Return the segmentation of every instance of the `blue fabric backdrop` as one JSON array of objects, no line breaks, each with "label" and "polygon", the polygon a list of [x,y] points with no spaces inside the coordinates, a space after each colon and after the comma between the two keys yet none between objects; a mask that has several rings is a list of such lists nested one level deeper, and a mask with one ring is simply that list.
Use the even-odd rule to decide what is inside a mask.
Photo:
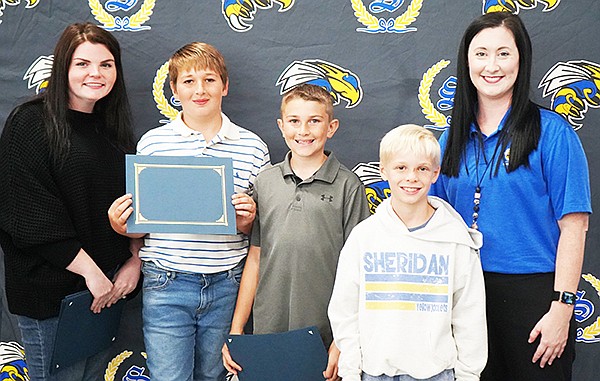
[{"label": "blue fabric backdrop", "polygon": [[[134,113],[136,136],[173,118],[178,109],[168,88],[166,61],[177,48],[190,41],[204,41],[214,45],[225,55],[230,73],[230,90],[223,107],[233,121],[258,133],[268,143],[274,163],[282,159],[286,148],[274,121],[278,115],[280,94],[297,82],[312,81],[329,86],[339,99],[335,112],[342,126],[328,146],[342,162],[356,172],[366,185],[373,208],[385,195],[385,185],[378,176],[376,168],[378,141],[390,129],[400,124],[415,123],[440,131],[446,128],[456,81],[454,75],[458,40],[471,20],[484,12],[504,9],[519,13],[529,30],[534,46],[532,97],[538,102],[563,114],[577,131],[586,150],[590,166],[594,209],[599,210],[600,137],[596,129],[600,123],[600,2],[596,0],[470,0],[452,1],[430,0],[210,0],[196,1],[174,0],[0,0],[0,123],[1,127],[12,108],[44,89],[54,44],[66,25],[76,21],[91,21],[112,30],[122,44],[126,79]],[[599,218],[592,214],[586,249],[586,255],[575,312],[579,328],[575,381],[595,380],[600,372],[600,312],[600,249]],[[113,359],[107,366],[104,380],[128,379],[147,380],[140,326],[140,298],[129,304],[119,340],[115,345]],[[5,379],[8,355],[19,352],[18,330],[13,316],[3,307],[0,342],[0,380]]]}]

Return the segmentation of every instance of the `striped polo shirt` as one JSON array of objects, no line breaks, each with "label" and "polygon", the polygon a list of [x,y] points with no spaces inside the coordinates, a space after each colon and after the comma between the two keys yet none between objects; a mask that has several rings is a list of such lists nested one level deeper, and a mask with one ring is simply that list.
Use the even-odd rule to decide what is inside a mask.
[{"label": "striped polo shirt", "polygon": [[[181,117],[181,112],[173,121],[165,125],[151,130],[142,136],[137,146],[137,155],[162,156],[184,156],[233,158],[234,188],[236,193],[248,192],[260,171],[271,164],[267,145],[255,134],[232,123],[226,115],[222,114],[222,126],[219,132],[210,142],[206,142],[202,134],[186,126]],[[146,236],[145,245],[140,251],[140,258],[144,261],[151,261],[161,268],[188,273],[215,273],[233,268],[246,256],[248,248],[248,237],[241,233],[234,235],[163,234],[152,233]],[[185,208],[185,200],[181,200],[181,206]]]}]

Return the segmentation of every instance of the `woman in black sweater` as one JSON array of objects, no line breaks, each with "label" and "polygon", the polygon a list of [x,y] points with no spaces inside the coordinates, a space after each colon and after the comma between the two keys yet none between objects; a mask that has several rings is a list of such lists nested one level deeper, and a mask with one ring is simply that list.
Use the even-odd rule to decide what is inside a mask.
[{"label": "woman in black sweater", "polygon": [[124,192],[124,157],[134,146],[129,107],[124,83],[119,42],[107,31],[90,23],[68,25],[54,49],[54,60],[48,88],[40,97],[17,107],[8,117],[0,142],[0,243],[4,252],[6,288],[9,310],[16,315],[23,339],[31,380],[86,380],[86,360],[48,376],[49,366],[61,302],[64,296],[88,288],[94,297],[91,309],[95,312],[110,306],[133,290],[139,278],[140,260],[130,253],[128,239],[115,233],[110,227],[107,211],[113,200]]}]

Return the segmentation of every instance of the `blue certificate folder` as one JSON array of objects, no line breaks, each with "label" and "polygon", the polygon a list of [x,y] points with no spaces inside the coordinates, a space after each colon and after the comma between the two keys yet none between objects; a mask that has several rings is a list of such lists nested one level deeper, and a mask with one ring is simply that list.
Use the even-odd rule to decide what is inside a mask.
[{"label": "blue certificate folder", "polygon": [[250,335],[230,335],[226,341],[232,358],[244,369],[237,374],[240,381],[323,381],[323,372],[326,368],[328,357],[318,329],[314,326],[282,333]]},{"label": "blue certificate folder", "polygon": [[51,363],[50,372],[54,372],[107,349],[116,338],[118,331],[125,300],[121,300],[110,307],[102,309],[99,314],[93,313],[90,309],[93,299],[89,289],[67,296],[62,300]]},{"label": "blue certificate folder", "polygon": [[127,221],[128,233],[182,233],[205,234],[236,234],[235,211],[230,199],[234,192],[233,175],[232,158],[195,157],[154,156],[126,155],[126,182],[127,192],[133,194],[133,205],[134,211]]}]

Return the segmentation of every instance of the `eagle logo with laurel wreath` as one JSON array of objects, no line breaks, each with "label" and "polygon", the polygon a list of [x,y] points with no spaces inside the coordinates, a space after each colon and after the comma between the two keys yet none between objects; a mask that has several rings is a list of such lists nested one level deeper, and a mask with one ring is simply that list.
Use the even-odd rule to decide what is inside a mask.
[{"label": "eagle logo with laurel wreath", "polygon": [[162,115],[168,118],[167,120],[160,120],[160,124],[165,124],[175,119],[179,112],[175,107],[180,106],[179,101],[172,95],[168,100],[164,91],[165,84],[167,83],[169,63],[167,61],[157,70],[153,81],[152,92],[153,98],[156,104],[156,106]]},{"label": "eagle logo with laurel wreath", "polygon": [[48,85],[49,77],[50,79],[53,62],[54,55],[50,55],[48,56],[39,56],[29,67],[23,77],[23,80],[27,80],[28,89],[35,88],[36,94],[40,94],[42,92],[46,89]]},{"label": "eagle logo with laurel wreath", "polygon": [[151,379],[147,373],[145,367],[138,364],[140,361],[145,363],[147,356],[146,352],[142,352],[137,356],[131,357],[134,355],[134,351],[125,350],[114,357],[108,364],[104,374],[104,380],[107,381],[123,380],[138,381],[150,381]]},{"label": "eagle logo with laurel wreath", "polygon": [[279,6],[278,12],[286,12],[293,7],[295,0],[222,0],[222,13],[228,24],[231,29],[237,32],[248,32],[253,26],[250,22],[254,20],[254,16],[258,9],[268,9],[273,7],[276,2]]},{"label": "eagle logo with laurel wreath", "polygon": [[517,15],[521,9],[529,9],[536,8],[539,3],[543,3],[544,7],[543,12],[553,11],[559,4],[561,0],[483,0],[483,8],[482,10],[483,14],[498,12],[509,12]]},{"label": "eagle logo with laurel wreath", "polygon": [[18,343],[14,341],[9,342],[0,342],[0,381],[28,381],[30,380],[28,367],[27,366],[24,348]]},{"label": "eagle logo with laurel wreath", "polygon": [[365,191],[368,202],[370,213],[374,214],[377,207],[385,199],[390,197],[391,193],[388,181],[383,179],[379,168],[379,162],[369,162],[365,163],[358,163],[352,170],[359,178],[365,187]]},{"label": "eagle logo with laurel wreath", "polygon": [[358,105],[361,101],[363,92],[360,83],[359,77],[354,73],[347,69],[332,63],[326,61],[315,59],[296,61],[292,62],[282,73],[276,82],[276,86],[281,86],[280,91],[281,96],[293,88],[301,84],[311,84],[323,87],[331,94],[334,100],[333,104],[336,105],[342,100],[346,101],[346,108],[352,108]]},{"label": "eagle logo with laurel wreath", "polygon": [[144,0],[142,4],[134,14],[130,14],[137,6],[138,0],[109,0],[102,6],[99,0],[87,0],[92,14],[101,25],[105,29],[109,31],[139,31],[152,29],[151,27],[143,24],[149,20],[155,6],[156,0]]},{"label": "eagle logo with laurel wreath", "polygon": [[543,97],[551,96],[551,109],[563,116],[571,125],[576,130],[583,126],[582,122],[589,108],[600,108],[600,64],[583,60],[576,61],[558,62],[547,72],[540,82],[537,88],[543,88]]},{"label": "eagle logo with laurel wreath", "polygon": [[[576,341],[583,343],[596,343],[600,342],[600,316],[597,316],[594,320],[595,304],[590,300],[584,297],[587,295],[585,290],[577,290],[577,298],[574,310],[575,319],[579,326],[577,329]],[[592,286],[596,293],[596,294],[600,299],[600,280],[590,273],[581,275],[583,279]],[[592,323],[586,326],[582,324],[591,319]]]},{"label": "eagle logo with laurel wreath", "polygon": [[438,99],[435,105],[431,99],[431,90],[434,81],[437,75],[450,64],[450,61],[442,59],[427,70],[423,75],[419,85],[418,101],[422,112],[429,121],[434,124],[424,126],[427,128],[435,130],[444,130],[448,128],[450,124],[451,117],[443,114],[442,112],[448,112],[453,108],[455,91],[456,91],[457,78],[454,76],[448,76],[437,91]]},{"label": "eagle logo with laurel wreath", "polygon": [[390,13],[395,13],[400,9],[405,0],[376,0],[371,2],[367,8],[364,1],[360,0],[351,0],[353,10],[358,22],[362,24],[365,28],[357,28],[356,31],[374,34],[377,33],[404,33],[416,31],[417,27],[409,27],[417,18],[423,5],[423,0],[411,0],[405,11],[400,16],[388,18],[375,16],[375,14]]},{"label": "eagle logo with laurel wreath", "polygon": [[[0,18],[3,16],[4,11],[7,5],[10,6],[16,6],[20,5],[21,1],[22,0],[0,0]],[[40,0],[26,0],[27,4],[26,3],[26,8],[32,8],[36,7],[39,3]],[[0,25],[3,21],[0,19]]]}]

